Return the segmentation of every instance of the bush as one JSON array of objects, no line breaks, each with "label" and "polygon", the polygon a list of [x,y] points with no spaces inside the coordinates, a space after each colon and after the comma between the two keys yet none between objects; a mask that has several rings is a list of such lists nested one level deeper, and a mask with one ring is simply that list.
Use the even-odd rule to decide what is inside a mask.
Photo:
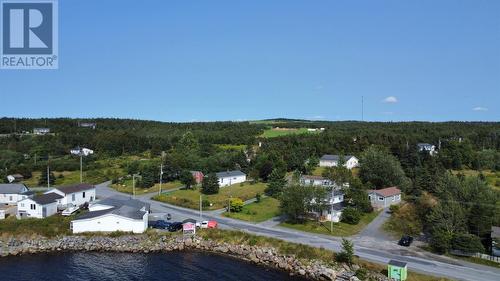
[{"label": "bush", "polygon": [[206,208],[210,207],[210,201],[206,199],[203,199],[202,202],[202,208]]},{"label": "bush", "polygon": [[239,198],[232,198],[230,201],[230,211],[233,212],[241,212],[243,208],[244,202]]},{"label": "bush", "polygon": [[479,237],[471,234],[462,233],[458,233],[453,236],[451,243],[452,249],[461,251],[467,253],[484,253],[485,251],[484,246],[483,246]]},{"label": "bush", "polygon": [[391,205],[389,208],[390,213],[397,213],[399,211],[400,207],[399,205]]},{"label": "bush", "polygon": [[341,220],[342,222],[354,225],[358,224],[361,218],[361,213],[356,209],[351,207],[347,207],[342,211]]},{"label": "bush", "polygon": [[353,243],[349,240],[344,238],[342,238],[342,251],[336,255],[336,260],[339,262],[343,262],[349,264],[347,265],[351,265],[353,261],[354,255],[354,247]]},{"label": "bush", "polygon": [[364,268],[362,268],[358,269],[355,273],[356,277],[361,280],[365,280],[368,276],[368,270]]},{"label": "bush", "polygon": [[255,199],[256,197],[256,201],[254,202],[258,203],[261,202],[261,197],[260,193],[257,193]]}]

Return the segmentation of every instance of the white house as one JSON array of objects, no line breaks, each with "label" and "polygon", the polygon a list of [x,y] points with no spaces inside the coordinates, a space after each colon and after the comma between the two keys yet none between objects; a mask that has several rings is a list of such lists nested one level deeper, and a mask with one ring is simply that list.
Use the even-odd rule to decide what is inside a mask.
[{"label": "white house", "polygon": [[33,130],[33,134],[38,135],[42,135],[49,134],[50,132],[50,128],[34,128]]},{"label": "white house", "polygon": [[53,215],[57,213],[58,200],[62,199],[61,195],[54,193],[49,193],[35,196],[31,198],[26,198],[18,202],[17,209],[17,218],[45,218]]},{"label": "white house", "polygon": [[118,231],[138,233],[142,233],[147,230],[148,224],[148,216],[150,209],[150,205],[137,200],[122,196],[116,196],[92,203],[89,207],[89,212],[78,217],[71,222],[71,229],[73,233],[94,232],[111,232]]},{"label": "white house", "polygon": [[334,183],[330,180],[321,176],[307,175],[302,175],[300,178],[300,183],[303,185],[324,186],[325,187],[333,186]]},{"label": "white house", "polygon": [[[340,157],[339,155],[332,155],[324,154],[320,159],[319,167],[333,167],[337,166],[339,161]],[[345,161],[344,166],[349,169],[360,166],[359,165],[359,159],[354,156],[350,155],[346,155],[344,158]]]},{"label": "white house", "polygon": [[12,183],[10,184],[0,184],[0,204],[9,204],[13,205],[20,201],[33,195],[33,191],[32,193],[24,184],[16,183]]},{"label": "white house", "polygon": [[431,156],[436,154],[437,153],[435,145],[434,145],[427,143],[418,143],[417,146],[419,152],[424,151],[428,152]]},{"label": "white house", "polygon": [[325,203],[326,207],[322,210],[313,210],[311,211],[323,221],[328,221],[339,222],[341,217],[342,212],[344,208],[344,193],[338,189],[334,189],[333,192],[329,192]]},{"label": "white house", "polygon": [[216,173],[216,175],[219,181],[219,186],[222,187],[231,185],[244,182],[246,181],[246,174],[238,170],[233,170],[235,171],[229,171]]},{"label": "white house", "polygon": [[58,209],[64,209],[70,206],[80,206],[86,203],[89,203],[95,200],[96,196],[96,191],[95,186],[85,183],[81,183],[83,184],[79,184],[57,187],[46,192],[46,194],[52,193],[56,193],[62,197],[58,202]]}]

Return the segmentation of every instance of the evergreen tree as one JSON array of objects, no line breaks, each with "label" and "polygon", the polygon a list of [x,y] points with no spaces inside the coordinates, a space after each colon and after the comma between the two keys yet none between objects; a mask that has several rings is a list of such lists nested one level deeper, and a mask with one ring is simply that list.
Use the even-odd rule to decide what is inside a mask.
[{"label": "evergreen tree", "polygon": [[211,173],[204,177],[203,181],[202,182],[201,192],[208,195],[211,194],[217,194],[219,191],[219,182],[217,176],[213,173]]},{"label": "evergreen tree", "polygon": [[196,180],[195,179],[190,171],[185,170],[181,172],[180,179],[181,183],[184,184],[186,189],[190,189],[196,184]]},{"label": "evergreen tree", "polygon": [[276,198],[280,196],[286,184],[285,174],[281,173],[278,169],[274,169],[271,174],[269,178],[268,185],[265,191],[266,195]]},{"label": "evergreen tree", "polygon": [[[47,184],[47,169],[43,169],[38,181],[38,184],[41,186],[46,186]],[[53,172],[51,170],[50,173],[49,177],[50,185],[53,186],[55,184],[56,178]]]}]

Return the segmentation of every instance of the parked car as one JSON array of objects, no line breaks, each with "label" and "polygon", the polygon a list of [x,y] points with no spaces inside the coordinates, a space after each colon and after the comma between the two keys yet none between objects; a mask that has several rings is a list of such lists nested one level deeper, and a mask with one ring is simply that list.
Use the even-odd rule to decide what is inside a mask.
[{"label": "parked car", "polygon": [[69,216],[73,214],[74,213],[79,210],[79,207],[77,206],[71,206],[69,207],[64,210],[63,210],[61,214],[64,216]]},{"label": "parked car", "polygon": [[171,224],[172,223],[167,222],[163,220],[158,220],[154,222],[151,227],[153,228],[160,229],[168,229]]},{"label": "parked car", "polygon": [[216,221],[212,220],[210,221],[205,221],[201,222],[200,227],[201,228],[217,228],[218,224]]},{"label": "parked car", "polygon": [[399,240],[398,245],[402,246],[409,247],[413,241],[413,237],[406,235],[405,235]]},{"label": "parked car", "polygon": [[183,228],[183,224],[180,222],[173,222],[173,224],[172,222],[168,228],[168,231],[173,232],[175,232],[181,230]]}]

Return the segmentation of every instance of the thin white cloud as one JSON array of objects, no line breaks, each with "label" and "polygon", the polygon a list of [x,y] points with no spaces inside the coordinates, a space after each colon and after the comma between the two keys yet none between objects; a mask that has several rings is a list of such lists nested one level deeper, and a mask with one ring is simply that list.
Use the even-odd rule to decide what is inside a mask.
[{"label": "thin white cloud", "polygon": [[385,103],[397,103],[398,101],[396,97],[394,96],[390,96],[386,97],[383,101]]},{"label": "thin white cloud", "polygon": [[382,113],[382,114],[387,115],[392,115],[395,113],[391,111],[385,111],[383,112]]},{"label": "thin white cloud", "polygon": [[476,111],[488,111],[488,108],[483,107],[479,106],[475,107],[471,110]]},{"label": "thin white cloud", "polygon": [[317,119],[315,120],[325,119],[325,117],[320,115],[317,115],[313,116],[309,119]]}]

